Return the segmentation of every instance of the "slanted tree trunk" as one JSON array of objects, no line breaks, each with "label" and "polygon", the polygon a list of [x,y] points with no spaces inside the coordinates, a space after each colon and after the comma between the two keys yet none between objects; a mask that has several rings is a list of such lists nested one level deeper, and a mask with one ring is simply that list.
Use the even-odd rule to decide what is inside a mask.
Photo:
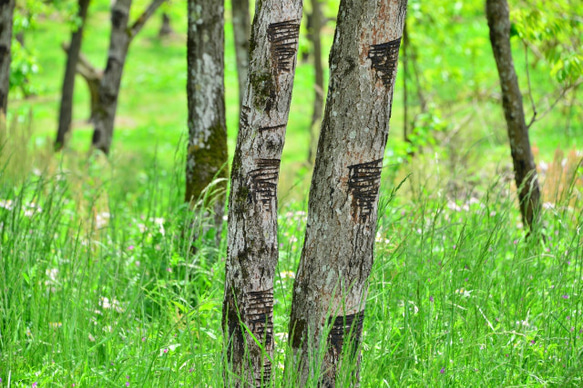
[{"label": "slanted tree trunk", "polygon": [[[188,11],[187,63],[188,67],[187,85],[189,138],[187,152],[186,177],[186,202],[196,201],[215,178],[227,178],[227,166],[228,159],[224,91],[224,0],[188,0]],[[226,180],[216,186],[220,191],[218,197],[211,198],[214,202],[214,211],[217,239],[220,239],[220,232],[224,213]]]},{"label": "slanted tree trunk", "polygon": [[[78,57],[76,68],[76,73],[82,76],[85,81],[86,81],[90,95],[90,116],[87,121],[92,124],[98,110],[99,100],[99,91],[103,75],[103,71],[97,70],[81,52]],[[62,48],[68,54],[69,46],[63,43]]]},{"label": "slanted tree trunk", "polygon": [[62,89],[61,101],[57,134],[54,146],[56,150],[60,150],[65,145],[66,137],[70,129],[72,120],[73,102],[75,78],[78,60],[82,43],[83,31],[90,0],[79,0],[78,7],[78,17],[81,23],[73,33],[71,38],[71,42],[67,51],[67,61]]},{"label": "slanted tree trunk", "polygon": [[[310,192],[308,217],[305,241],[294,286],[289,341],[293,350],[295,366],[300,377],[299,385],[305,385],[308,379],[318,378],[321,386],[333,387],[343,366],[349,366],[354,372],[345,377],[353,381],[343,382],[347,386],[359,383],[360,345],[367,293],[367,282],[373,263],[373,251],[377,221],[377,210],[383,158],[388,135],[394,85],[400,44],[406,12],[407,0],[383,0],[375,1],[341,0],[335,37],[330,58],[331,73],[327,100]],[[326,347],[319,376],[314,374],[314,365],[318,365],[317,351],[320,344]]]},{"label": "slanted tree trunk", "polygon": [[249,0],[232,0],[232,18],[236,56],[237,69],[238,73],[239,97],[239,102],[242,106],[248,74],[249,62],[250,19]]},{"label": "slanted tree trunk", "polygon": [[311,0],[312,12],[312,21],[311,30],[309,34],[314,52],[314,63],[315,81],[314,88],[315,94],[314,99],[313,112],[310,127],[310,141],[308,155],[308,163],[312,164],[315,158],[315,154],[317,146],[317,141],[318,131],[321,121],[324,104],[324,74],[322,62],[321,35],[321,30],[324,23],[324,19],[322,14],[320,0]]},{"label": "slanted tree trunk", "polygon": [[228,250],[226,266],[226,279],[223,312],[223,326],[226,331],[228,366],[234,374],[226,373],[225,386],[253,386],[268,385],[271,377],[271,359],[273,355],[273,295],[274,273],[278,258],[277,227],[277,190],[280,162],[289,112],[296,61],[302,8],[302,0],[264,0],[257,3],[251,42],[249,77],[240,118],[240,128],[233,162],[229,206]]},{"label": "slanted tree trunk", "polygon": [[141,30],[146,22],[165,0],[153,0],[148,7],[136,21],[129,27],[129,16],[132,0],[117,0],[112,7],[111,21],[112,27],[107,64],[100,86],[98,108],[94,120],[94,130],[92,142],[93,147],[108,154],[111,146],[119,92],[123,70],[131,41]]},{"label": "slanted tree trunk", "polygon": [[540,198],[540,192],[536,172],[536,167],[530,145],[528,129],[525,120],[522,97],[519,87],[512,56],[510,41],[510,31],[509,8],[506,0],[486,0],[486,11],[490,34],[490,39],[499,74],[502,91],[502,100],[503,106],[514,167],[515,179],[523,222],[531,231],[535,225],[541,209]]},{"label": "slanted tree trunk", "polygon": [[170,36],[175,33],[171,25],[171,21],[170,18],[167,13],[163,12],[161,17],[162,19],[162,23],[158,34],[159,38],[162,38]]},{"label": "slanted tree trunk", "polygon": [[13,15],[15,4],[15,0],[2,0],[0,3],[0,112],[6,116],[8,100],[10,71],[11,55],[11,46],[13,22]]}]

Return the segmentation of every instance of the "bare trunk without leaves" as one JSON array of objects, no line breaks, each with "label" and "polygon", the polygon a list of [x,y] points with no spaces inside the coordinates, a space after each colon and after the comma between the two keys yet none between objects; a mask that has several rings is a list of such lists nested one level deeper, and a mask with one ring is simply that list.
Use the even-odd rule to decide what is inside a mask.
[{"label": "bare trunk without leaves", "polygon": [[314,99],[313,112],[310,127],[310,141],[308,155],[308,163],[312,164],[314,160],[317,144],[318,131],[323,112],[324,102],[324,72],[322,62],[321,32],[324,22],[321,7],[320,0],[311,0],[312,10],[312,27],[309,33],[310,38],[314,51],[314,62],[315,82],[314,86],[315,94]]},{"label": "bare trunk without leaves", "polygon": [[226,373],[225,386],[267,385],[271,377],[271,359],[273,355],[273,295],[274,273],[278,258],[277,227],[277,187],[280,163],[291,100],[293,80],[295,71],[302,6],[302,0],[264,0],[257,3],[251,41],[249,77],[240,118],[240,128],[233,162],[229,206],[228,250],[226,266],[226,279],[223,312],[223,326],[226,332],[228,367],[234,374]]},{"label": "bare trunk without leaves", "polygon": [[[186,202],[196,201],[215,178],[227,178],[228,174],[227,164],[228,160],[224,91],[224,0],[188,0],[188,11],[187,63],[188,67],[187,85],[189,138],[187,152],[186,179]],[[218,197],[211,198],[214,202],[215,225],[217,226],[217,238],[220,238],[220,230],[223,220],[225,202],[226,180],[215,187],[220,191]]]},{"label": "bare trunk without leaves", "polygon": [[[376,1],[342,0],[330,60],[331,73],[327,101],[310,192],[309,209],[305,241],[294,286],[289,339],[294,355],[294,363],[301,379],[300,386],[316,380],[323,386],[332,388],[336,385],[339,372],[349,366],[352,371],[346,378],[353,382],[343,382],[347,385],[359,383],[360,345],[367,293],[367,282],[372,266],[380,182],[384,153],[388,135],[394,85],[400,44],[406,12],[407,0],[384,0]],[[315,375],[318,346],[326,346],[320,375]]]},{"label": "bare trunk without leaves", "polygon": [[[76,73],[82,76],[82,78],[86,81],[90,95],[90,116],[87,121],[91,123],[94,119],[98,110],[99,100],[99,91],[104,72],[96,69],[82,53],[80,53],[76,65]],[[63,44],[62,46],[63,50],[67,53],[69,49],[69,45]]]},{"label": "bare trunk without leaves", "polygon": [[77,65],[82,43],[83,31],[90,0],[79,0],[78,7],[78,17],[81,23],[73,33],[71,38],[71,42],[67,51],[67,61],[62,89],[61,101],[59,118],[59,122],[55,144],[55,149],[60,150],[65,144],[66,138],[71,126],[73,106],[73,100],[75,81],[75,77],[77,69]]},{"label": "bare trunk without leaves", "polygon": [[0,0],[0,113],[6,115],[8,100],[10,71],[11,55],[11,47],[13,23],[13,15],[15,4],[15,0]]},{"label": "bare trunk without leaves", "polygon": [[248,74],[249,62],[250,17],[249,0],[232,0],[232,20],[234,36],[234,40],[236,55],[236,59],[238,75],[239,93],[239,102],[242,106]]},{"label": "bare trunk without leaves", "polygon": [[159,38],[164,38],[170,36],[174,34],[174,31],[171,25],[171,20],[167,13],[162,13],[162,22],[158,35]]},{"label": "bare trunk without leaves", "polygon": [[111,146],[114,128],[114,124],[121,81],[123,70],[131,41],[141,30],[147,21],[165,0],[153,0],[148,7],[133,24],[129,26],[129,16],[132,0],[117,0],[112,7],[111,21],[112,27],[107,65],[102,78],[99,93],[99,102],[94,120],[94,130],[92,143],[93,147],[108,154]]},{"label": "bare trunk without leaves", "polygon": [[510,31],[509,8],[506,0],[486,0],[486,11],[490,34],[490,39],[499,74],[502,91],[502,100],[513,162],[515,177],[523,223],[531,229],[537,224],[537,219],[540,213],[541,206],[540,201],[540,192],[536,172],[536,167],[530,145],[528,129],[526,124],[522,98],[512,57],[510,41]]}]

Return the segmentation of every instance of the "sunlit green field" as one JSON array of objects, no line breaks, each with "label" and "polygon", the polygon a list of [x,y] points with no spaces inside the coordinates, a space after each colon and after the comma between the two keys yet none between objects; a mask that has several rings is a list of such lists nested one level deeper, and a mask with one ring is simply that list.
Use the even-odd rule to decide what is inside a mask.
[{"label": "sunlit green field", "polygon": [[[59,45],[70,38],[67,25],[56,15],[46,15],[26,38],[26,46],[37,56],[42,72],[30,79],[38,95],[22,100],[17,90],[10,101],[6,144],[0,153],[0,387],[132,387],[222,386],[224,353],[221,319],[226,248],[226,226],[219,247],[211,236],[200,236],[195,255],[189,250],[190,237],[207,222],[204,208],[190,212],[183,202],[186,107],[185,10],[175,1],[172,16],[177,35],[163,41],[158,38],[159,17],[153,18],[131,47],[122,85],[112,157],[90,154],[89,95],[81,77],[76,83],[73,137],[62,155],[52,153],[65,57]],[[364,327],[362,387],[583,386],[583,172],[580,166],[583,148],[583,123],[581,108],[560,104],[530,128],[544,192],[544,230],[526,240],[517,205],[495,67],[481,6],[464,6],[462,14],[417,47],[430,113],[426,126],[437,130],[410,160],[403,151],[403,78],[398,77],[380,200],[375,264],[372,272]],[[298,63],[280,182],[279,228],[280,256],[275,287],[275,386],[294,386],[294,375],[285,369],[287,332],[293,282],[303,242],[311,171],[306,161],[314,90],[311,62]],[[90,15],[83,51],[96,67],[105,66],[108,39],[107,2],[97,1]],[[234,151],[237,129],[238,95],[231,25],[226,21],[226,92],[230,152]],[[557,87],[543,62],[530,69],[533,97],[543,107]],[[524,91],[524,53],[516,40],[515,62]],[[334,30],[331,22],[325,30],[324,46],[330,47]],[[418,114],[418,101],[413,98],[411,110]],[[565,153],[553,162],[557,146]],[[526,98],[527,117],[532,111]]]}]

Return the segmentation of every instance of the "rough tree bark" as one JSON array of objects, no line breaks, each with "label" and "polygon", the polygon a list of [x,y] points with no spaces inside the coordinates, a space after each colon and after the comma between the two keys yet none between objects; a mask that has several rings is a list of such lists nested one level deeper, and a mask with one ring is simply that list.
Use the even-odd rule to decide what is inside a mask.
[{"label": "rough tree bark", "polygon": [[1,0],[0,3],[0,113],[6,115],[7,110],[9,87],[11,52],[12,29],[13,25],[13,15],[15,4],[15,0]]},{"label": "rough tree bark", "polygon": [[[360,341],[365,313],[367,282],[372,266],[377,217],[378,199],[383,158],[388,135],[394,85],[400,44],[406,12],[407,0],[382,0],[376,1],[342,0],[330,60],[331,73],[327,101],[318,148],[310,193],[306,237],[294,286],[289,341],[293,350],[295,366],[301,379],[298,383],[304,386],[308,380],[318,379],[321,386],[334,387],[342,365],[349,365],[354,373],[347,375],[353,385],[358,383],[360,359]],[[314,374],[314,365],[318,365],[318,346],[326,346],[320,376]]]},{"label": "rough tree bark", "polygon": [[249,0],[232,0],[232,18],[234,37],[236,56],[237,69],[238,73],[239,95],[239,100],[241,106],[243,103],[245,89],[248,75],[249,57],[250,19]]},{"label": "rough tree bark", "polygon": [[148,7],[136,21],[130,27],[128,23],[132,0],[117,0],[112,7],[111,19],[112,31],[111,31],[107,65],[103,75],[100,87],[98,108],[94,119],[94,130],[92,142],[93,147],[108,154],[111,146],[119,92],[123,70],[131,41],[141,30],[147,21],[165,0],[153,0]]},{"label": "rough tree bark", "polygon": [[[187,60],[188,67],[187,86],[189,138],[187,152],[186,179],[186,202],[196,201],[203,191],[216,178],[227,178],[227,163],[228,159],[224,91],[224,0],[188,0],[188,11]],[[217,236],[220,236],[220,227],[224,213],[226,180],[216,186],[220,191],[218,197],[213,198],[214,204],[215,225],[217,225]]]},{"label": "rough tree bark", "polygon": [[321,29],[323,28],[324,20],[321,8],[320,0],[311,0],[312,12],[312,20],[311,31],[309,31],[309,35],[314,51],[314,62],[315,82],[314,87],[315,93],[313,111],[310,127],[310,141],[308,153],[308,163],[312,164],[315,158],[316,147],[317,145],[318,127],[321,121],[324,104],[324,73],[322,61],[321,34]]},{"label": "rough tree bark", "polygon": [[257,3],[250,46],[250,58],[249,77],[240,118],[240,128],[232,167],[231,188],[229,203],[228,251],[226,266],[226,279],[223,312],[223,326],[226,332],[227,344],[228,367],[236,377],[234,381],[229,381],[231,374],[226,374],[225,386],[267,385],[271,377],[271,359],[273,355],[273,293],[274,273],[278,257],[277,228],[277,187],[280,163],[289,112],[296,61],[302,8],[302,0],[264,0]]},{"label": "rough tree bark", "polygon": [[502,101],[506,122],[514,168],[515,179],[523,222],[531,231],[537,223],[537,219],[540,213],[541,206],[540,201],[540,191],[537,178],[536,167],[530,144],[528,128],[526,124],[522,98],[512,57],[510,41],[510,31],[509,8],[506,0],[486,0],[486,12],[490,33],[490,39],[499,75],[502,92]]},{"label": "rough tree bark", "polygon": [[84,27],[90,0],[79,0],[78,5],[78,17],[81,23],[73,33],[71,38],[71,42],[67,51],[67,61],[62,89],[61,101],[58,127],[57,134],[54,146],[56,150],[60,150],[65,145],[66,137],[70,129],[72,120],[73,100],[75,81],[75,77],[77,69],[77,65],[81,47]]}]

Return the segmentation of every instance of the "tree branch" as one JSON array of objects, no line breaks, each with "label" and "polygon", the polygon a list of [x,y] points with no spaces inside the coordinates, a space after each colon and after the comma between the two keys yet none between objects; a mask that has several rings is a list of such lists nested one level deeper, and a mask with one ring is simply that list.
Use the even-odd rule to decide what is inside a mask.
[{"label": "tree branch", "polygon": [[130,36],[130,40],[134,38],[141,30],[147,21],[155,12],[166,0],[153,0],[147,8],[133,24],[128,30],[129,36]]}]

